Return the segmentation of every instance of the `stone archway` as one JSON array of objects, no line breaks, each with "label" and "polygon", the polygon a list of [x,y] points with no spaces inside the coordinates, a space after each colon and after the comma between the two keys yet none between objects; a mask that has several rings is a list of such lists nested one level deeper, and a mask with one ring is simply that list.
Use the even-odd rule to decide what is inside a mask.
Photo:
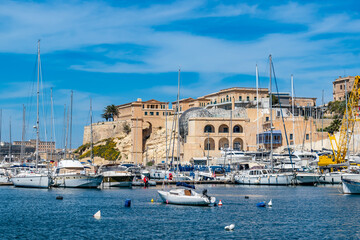
[{"label": "stone archway", "polygon": [[219,141],[219,150],[227,148],[229,148],[229,140],[226,138],[221,138]]},{"label": "stone archway", "polygon": [[204,141],[204,150],[215,150],[215,142],[213,138],[206,138]]},{"label": "stone archway", "polygon": [[243,140],[240,138],[235,138],[233,141],[233,149],[236,150],[242,150],[244,149]]},{"label": "stone archway", "polygon": [[223,124],[219,126],[219,133],[228,133],[229,131],[229,127],[225,124]]}]

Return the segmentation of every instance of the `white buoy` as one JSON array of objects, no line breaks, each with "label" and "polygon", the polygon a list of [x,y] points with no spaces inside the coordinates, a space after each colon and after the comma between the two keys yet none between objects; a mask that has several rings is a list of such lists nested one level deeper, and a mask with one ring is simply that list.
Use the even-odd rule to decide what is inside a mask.
[{"label": "white buoy", "polygon": [[231,224],[231,225],[225,227],[225,230],[230,231],[231,231],[235,228],[235,224]]},{"label": "white buoy", "polygon": [[272,207],[272,199],[271,199],[268,204],[269,207]]},{"label": "white buoy", "polygon": [[101,211],[100,210],[94,214],[93,217],[96,219],[100,219],[101,217]]}]

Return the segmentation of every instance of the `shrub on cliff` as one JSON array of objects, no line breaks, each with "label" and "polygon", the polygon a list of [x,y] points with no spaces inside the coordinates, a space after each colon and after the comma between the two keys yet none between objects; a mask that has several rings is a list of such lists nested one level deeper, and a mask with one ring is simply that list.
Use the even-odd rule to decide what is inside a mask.
[{"label": "shrub on cliff", "polygon": [[[112,138],[111,138],[104,140],[107,142],[103,145],[94,146],[93,151],[94,156],[100,157],[105,159],[106,160],[114,161],[117,160],[120,154],[120,152],[114,147],[116,147],[116,143],[114,142]],[[90,157],[90,150],[80,156],[80,158]]]},{"label": "shrub on cliff", "polygon": [[129,134],[131,132],[131,128],[129,124],[125,122],[123,124],[123,129],[124,133]]}]

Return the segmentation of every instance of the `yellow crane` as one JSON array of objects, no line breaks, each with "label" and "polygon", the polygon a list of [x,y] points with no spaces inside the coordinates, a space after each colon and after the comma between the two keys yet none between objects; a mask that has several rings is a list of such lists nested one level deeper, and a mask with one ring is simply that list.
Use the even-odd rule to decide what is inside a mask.
[{"label": "yellow crane", "polygon": [[360,76],[356,76],[354,82],[352,89],[349,93],[345,111],[342,121],[342,123],[339,131],[340,133],[339,141],[337,141],[333,133],[329,133],[329,137],[333,152],[333,155],[324,155],[319,157],[319,161],[318,166],[325,166],[335,164],[342,164],[346,162],[345,158],[348,150],[348,146],[352,137],[356,120],[356,117],[359,111],[360,82]]}]

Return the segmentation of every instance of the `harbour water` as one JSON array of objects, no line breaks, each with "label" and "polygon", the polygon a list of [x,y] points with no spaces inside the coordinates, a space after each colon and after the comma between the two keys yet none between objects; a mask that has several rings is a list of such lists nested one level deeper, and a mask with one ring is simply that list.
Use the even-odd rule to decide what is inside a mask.
[{"label": "harbour water", "polygon": [[[216,185],[198,185],[196,191],[201,192],[203,188],[208,188],[208,194],[215,197],[223,202],[223,207],[200,207],[167,205],[160,202],[156,191],[162,187],[148,188],[90,190],[86,189],[23,189],[10,186],[0,188],[0,231],[1,239],[246,239],[360,239],[360,196],[341,194],[337,186],[302,187],[268,186]],[[257,208],[256,203],[270,200],[274,203],[272,208]],[[225,231],[224,227],[233,223],[237,226],[234,231]],[[130,208],[124,208],[125,199],[132,199],[132,204]],[[102,218],[97,220],[92,217],[100,209],[102,213]],[[55,200],[58,195],[63,196],[63,200]],[[155,200],[152,204],[151,198]],[[244,198],[249,195],[249,199]]]}]

